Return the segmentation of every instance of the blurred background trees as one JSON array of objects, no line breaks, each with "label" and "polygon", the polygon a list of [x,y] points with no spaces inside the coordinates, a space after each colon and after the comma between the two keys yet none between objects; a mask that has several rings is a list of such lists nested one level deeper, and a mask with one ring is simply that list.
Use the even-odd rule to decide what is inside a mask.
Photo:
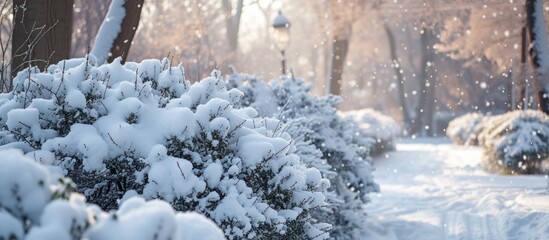
[{"label": "blurred background trees", "polygon": [[[472,111],[500,113],[522,106],[536,108],[535,69],[525,61],[524,53],[530,50],[531,34],[522,39],[527,25],[526,0],[486,0],[478,1],[464,0],[454,1],[432,0],[425,1],[409,0],[388,1],[384,0],[306,0],[302,1],[276,0],[157,0],[143,2],[139,25],[127,57],[129,61],[151,58],[169,57],[184,66],[188,78],[194,81],[206,77],[216,65],[227,74],[229,64],[242,72],[249,72],[260,76],[266,81],[277,78],[280,72],[280,56],[273,39],[272,20],[280,9],[291,22],[291,42],[286,52],[287,66],[297,75],[302,76],[314,85],[314,94],[334,93],[344,99],[341,110],[371,107],[389,114],[402,122],[410,134],[430,135],[441,134],[448,120],[457,114]],[[74,0],[72,23],[72,42],[68,48],[72,57],[83,57],[93,45],[93,41],[109,7],[111,0]],[[2,42],[4,46],[13,22],[13,13],[2,9]],[[539,10],[546,15],[549,8],[547,4]],[[9,62],[9,57],[3,56],[2,62]],[[11,0],[4,1],[10,9]],[[522,95],[526,101],[520,101]]]}]

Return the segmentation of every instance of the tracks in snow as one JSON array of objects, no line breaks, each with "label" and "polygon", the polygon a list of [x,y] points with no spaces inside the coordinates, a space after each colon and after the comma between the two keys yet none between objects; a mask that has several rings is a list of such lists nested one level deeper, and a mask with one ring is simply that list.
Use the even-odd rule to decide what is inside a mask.
[{"label": "tracks in snow", "polygon": [[364,239],[436,239],[461,240],[494,239],[498,240],[513,239],[549,239],[549,196],[545,190],[547,182],[543,176],[500,176],[487,173],[481,169],[482,149],[462,147],[436,141],[422,139],[418,142],[410,141],[397,145],[397,151],[389,153],[374,160],[375,171],[374,176],[381,188],[380,194],[371,194],[372,202],[365,207],[370,216],[369,227],[372,233]]},{"label": "tracks in snow", "polygon": [[445,231],[444,239],[451,240],[457,240],[470,239],[483,240],[506,239],[506,237],[496,216],[492,215],[480,216],[467,213],[450,211],[446,214],[444,227]]}]

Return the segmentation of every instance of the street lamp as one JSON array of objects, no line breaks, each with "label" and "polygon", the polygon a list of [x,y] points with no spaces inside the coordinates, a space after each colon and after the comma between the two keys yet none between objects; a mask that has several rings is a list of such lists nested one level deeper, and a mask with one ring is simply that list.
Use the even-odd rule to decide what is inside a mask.
[{"label": "street lamp", "polygon": [[286,73],[285,64],[285,51],[289,44],[290,40],[290,23],[288,19],[283,15],[281,11],[279,11],[277,16],[273,20],[272,26],[274,29],[274,36],[275,44],[281,54],[282,73],[283,75]]}]

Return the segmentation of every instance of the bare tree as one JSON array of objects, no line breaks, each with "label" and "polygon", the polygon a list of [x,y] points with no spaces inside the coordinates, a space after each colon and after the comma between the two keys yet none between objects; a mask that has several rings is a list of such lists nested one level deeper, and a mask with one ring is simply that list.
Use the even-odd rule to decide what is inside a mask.
[{"label": "bare tree", "polygon": [[112,0],[108,13],[100,28],[95,41],[94,46],[91,52],[101,61],[112,62],[116,57],[121,57],[123,62],[126,60],[136,32],[138,27],[144,0]]},{"label": "bare tree", "polygon": [[352,33],[352,25],[355,19],[350,10],[353,11],[354,1],[350,2],[351,6],[349,6],[347,2],[344,3],[337,0],[330,0],[330,7],[332,19],[332,30],[333,34],[330,79],[330,93],[336,95],[341,95],[342,81],[343,71]]},{"label": "bare tree", "polygon": [[[527,56],[527,47],[528,43],[527,30],[526,26],[523,26],[521,33],[521,37],[520,70],[518,77],[518,109],[527,109],[529,106],[527,99],[527,93],[529,84],[527,77],[527,71],[528,71],[526,62]],[[512,99],[513,108],[515,104]]]},{"label": "bare tree", "polygon": [[13,20],[9,17],[12,11],[12,1],[4,1],[0,6],[0,65],[0,92],[9,91],[11,87],[11,78],[10,69],[12,60],[11,59],[11,41],[13,30]]},{"label": "bare tree", "polygon": [[[403,70],[401,60],[398,56],[397,51],[397,45],[395,37],[390,27],[385,22],[385,29],[389,44],[389,50],[392,63],[392,67],[394,70],[394,78],[397,82],[399,101],[405,126],[409,134],[419,134],[431,136],[434,134],[433,125],[435,106],[436,94],[437,76],[434,70],[435,58],[435,54],[434,46],[437,40],[434,29],[423,27],[420,32],[419,44],[421,52],[421,66],[417,69],[413,69],[419,72],[418,74],[413,74],[417,84],[417,93],[412,95],[417,95],[417,99],[412,99],[406,88],[407,79],[403,76]],[[408,87],[416,83],[409,82]]]},{"label": "bare tree", "polygon": [[235,7],[230,0],[223,0],[222,3],[225,20],[226,26],[226,33],[230,48],[230,51],[233,52],[237,50],[238,46],[238,36],[240,25],[240,20],[242,15],[244,4],[244,0],[237,0]]},{"label": "bare tree", "polygon": [[75,0],[73,20],[73,31],[77,37],[72,37],[71,52],[71,57],[80,57],[88,53],[93,45],[95,37],[104,19],[109,7],[111,0]]},{"label": "bare tree", "polygon": [[391,65],[394,70],[394,77],[397,82],[398,94],[400,106],[402,113],[404,125],[405,123],[405,128],[409,129],[413,119],[412,113],[409,108],[407,96],[405,88],[403,72],[401,65],[400,60],[397,54],[397,46],[394,34],[387,23],[385,23],[384,26],[386,32],[389,45],[389,49],[391,61]]},{"label": "bare tree", "polygon": [[434,60],[435,56],[434,46],[437,40],[434,29],[424,28],[421,31],[420,42],[422,48],[420,73],[418,79],[419,90],[418,103],[415,111],[417,120],[413,130],[415,132],[423,132],[428,136],[432,136],[434,132],[433,126],[436,90],[437,79],[434,66],[435,62]]},{"label": "bare tree", "polygon": [[546,24],[544,15],[543,0],[527,0],[525,7],[527,18],[527,24],[529,32],[530,45],[531,45],[529,52],[531,63],[535,72],[536,88],[538,104],[540,105],[540,110],[549,115],[549,99],[547,85],[549,82],[549,51],[547,37]]},{"label": "bare tree", "polygon": [[43,68],[51,62],[56,62],[69,57],[72,28],[72,13],[74,0],[64,0],[60,1],[48,0],[39,1],[25,0],[13,0],[13,6],[14,26],[12,42],[12,56],[11,71],[13,76],[27,64],[36,66]]}]

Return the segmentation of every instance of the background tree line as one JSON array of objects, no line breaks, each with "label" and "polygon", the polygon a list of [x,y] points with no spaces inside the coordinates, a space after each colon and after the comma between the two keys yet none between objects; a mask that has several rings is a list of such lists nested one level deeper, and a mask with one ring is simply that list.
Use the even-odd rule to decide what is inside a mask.
[{"label": "background tree line", "polygon": [[[226,71],[229,65],[233,65],[240,71],[261,75],[266,80],[277,78],[279,71],[279,57],[273,45],[271,22],[277,11],[282,10],[292,23],[292,40],[287,53],[288,64],[296,74],[304,77],[314,84],[316,94],[332,93],[343,97],[342,110],[369,107],[384,111],[401,120],[410,134],[432,135],[440,133],[447,120],[457,113],[471,111],[500,112],[515,108],[536,108],[539,102],[545,111],[546,60],[545,44],[539,44],[547,34],[532,30],[546,27],[535,27],[546,20],[538,21],[546,11],[541,0],[524,0],[505,2],[495,0],[446,2],[438,0],[421,1],[409,0],[396,1],[328,0],[313,1],[261,0],[162,0],[156,1],[118,0],[124,4],[127,14],[122,32],[113,45],[109,61],[118,56],[131,60],[167,57],[180,61],[191,79],[196,80],[208,75],[215,65]],[[6,0],[2,4],[2,29],[1,36],[3,92],[10,88],[9,73],[13,74],[31,64],[44,68],[49,64],[71,57],[81,57],[93,49],[96,36],[112,2],[108,0],[44,0],[40,1]]]}]

